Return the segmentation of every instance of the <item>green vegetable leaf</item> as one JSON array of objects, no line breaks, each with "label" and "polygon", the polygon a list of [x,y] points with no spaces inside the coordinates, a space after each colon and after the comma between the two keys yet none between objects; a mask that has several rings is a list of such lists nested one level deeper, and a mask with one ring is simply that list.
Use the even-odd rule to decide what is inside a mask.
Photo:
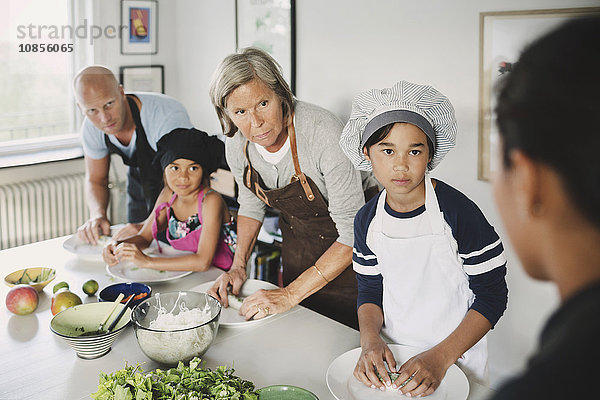
[{"label": "green vegetable leaf", "polygon": [[254,383],[235,376],[233,368],[222,366],[213,371],[208,368],[203,368],[203,364],[199,358],[195,358],[190,361],[188,366],[181,362],[174,368],[166,370],[157,369],[153,372],[145,374],[140,366],[128,366],[111,374],[100,373],[98,391],[90,396],[95,400],[156,400],[219,400],[223,399],[234,400],[258,400],[258,394],[254,389]]}]

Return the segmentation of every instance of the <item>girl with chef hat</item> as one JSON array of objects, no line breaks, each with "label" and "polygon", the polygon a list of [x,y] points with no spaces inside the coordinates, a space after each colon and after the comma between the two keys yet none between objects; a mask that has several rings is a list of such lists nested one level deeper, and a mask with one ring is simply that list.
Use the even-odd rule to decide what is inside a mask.
[{"label": "girl with chef hat", "polygon": [[[371,170],[384,189],[360,209],[355,218],[353,264],[358,280],[358,312],[362,352],[354,371],[355,377],[368,386],[382,390],[398,390],[410,396],[427,395],[435,391],[450,366],[456,362],[471,379],[485,383],[487,379],[487,348],[485,335],[494,326],[505,310],[507,302],[506,263],[503,246],[499,237],[475,203],[450,185],[430,177],[429,171],[436,167],[454,145],[457,129],[454,110],[448,98],[432,87],[401,81],[390,88],[370,90],[360,94],[353,101],[351,116],[343,131],[340,141],[341,147],[358,170]],[[416,355],[400,365],[382,338],[380,332],[396,343],[415,347]],[[384,362],[399,375],[393,382],[388,375]]]},{"label": "girl with chef hat", "polygon": [[[210,174],[216,171],[222,160],[225,145],[219,139],[196,129],[176,129],[161,138],[157,144],[158,150],[153,163],[164,171],[165,190],[161,192],[151,215],[138,234],[119,243],[108,243],[103,252],[104,260],[111,266],[122,260],[130,260],[139,267],[163,270],[180,270],[205,271],[212,265],[228,271],[233,259],[234,234],[230,213],[221,195],[210,188]],[[159,231],[165,231],[167,240],[172,247],[179,250],[190,251],[189,255],[165,258],[147,256],[141,250],[149,246],[153,239],[157,239]]]}]

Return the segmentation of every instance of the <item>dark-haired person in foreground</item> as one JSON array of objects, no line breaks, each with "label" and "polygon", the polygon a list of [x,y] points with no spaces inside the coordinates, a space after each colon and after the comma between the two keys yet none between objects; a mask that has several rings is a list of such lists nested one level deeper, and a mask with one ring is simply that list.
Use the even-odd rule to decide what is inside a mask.
[{"label": "dark-haired person in foreground", "polygon": [[600,375],[600,160],[597,153],[600,146],[600,79],[597,72],[600,61],[600,18],[586,18],[572,21],[536,41],[525,50],[514,68],[507,76],[499,92],[496,112],[501,141],[501,167],[494,179],[494,193],[506,230],[527,273],[534,278],[553,281],[557,286],[562,304],[549,319],[541,334],[540,343],[525,372],[507,383],[492,399],[533,399],[598,398],[596,381]]}]

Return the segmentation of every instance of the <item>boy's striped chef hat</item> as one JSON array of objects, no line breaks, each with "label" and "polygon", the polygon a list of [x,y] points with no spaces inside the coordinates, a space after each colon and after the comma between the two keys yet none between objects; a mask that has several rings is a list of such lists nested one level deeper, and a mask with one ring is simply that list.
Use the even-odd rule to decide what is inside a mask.
[{"label": "boy's striped chef hat", "polygon": [[400,81],[390,88],[372,89],[359,94],[353,101],[350,118],[343,130],[340,140],[340,146],[346,155],[357,169],[369,171],[373,170],[370,161],[366,160],[363,153],[363,148],[366,142],[375,131],[391,123],[402,122],[410,123],[420,128],[429,138],[432,142],[434,147],[432,160],[428,165],[429,171],[437,166],[446,154],[455,144],[457,126],[454,109],[448,98],[431,86],[415,84],[407,81]]}]

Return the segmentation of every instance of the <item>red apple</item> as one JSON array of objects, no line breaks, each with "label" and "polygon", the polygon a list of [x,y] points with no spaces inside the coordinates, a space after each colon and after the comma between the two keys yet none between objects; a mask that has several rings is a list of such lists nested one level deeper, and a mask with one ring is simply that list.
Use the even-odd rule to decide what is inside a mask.
[{"label": "red apple", "polygon": [[26,315],[32,313],[38,306],[39,299],[37,291],[29,285],[21,284],[13,287],[8,293],[6,297],[6,305],[9,311],[18,315]]}]

